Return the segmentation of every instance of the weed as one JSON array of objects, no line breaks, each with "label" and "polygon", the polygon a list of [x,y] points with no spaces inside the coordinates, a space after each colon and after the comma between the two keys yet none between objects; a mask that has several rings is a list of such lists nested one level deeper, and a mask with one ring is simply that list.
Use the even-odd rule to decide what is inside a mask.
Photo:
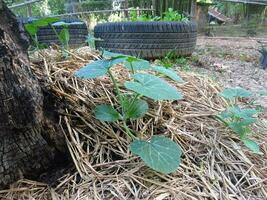
[{"label": "weed", "polygon": [[[146,164],[148,166],[157,171],[164,173],[170,173],[175,171],[178,167],[180,163],[181,150],[178,144],[163,136],[154,136],[148,141],[138,138],[136,133],[127,126],[127,122],[130,120],[141,118],[148,112],[149,106],[144,97],[157,101],[166,100],[177,100],[182,99],[182,94],[174,87],[167,82],[158,77],[151,74],[137,72],[140,70],[152,70],[157,72],[161,75],[166,76],[175,81],[182,82],[182,79],[172,70],[159,66],[150,65],[148,61],[129,56],[104,51],[103,55],[104,59],[103,60],[99,60],[87,65],[76,72],[75,75],[84,79],[96,78],[108,74],[112,81],[115,89],[119,104],[119,106],[115,107],[106,104],[102,105],[97,105],[94,111],[95,116],[99,121],[112,122],[121,121],[124,128],[125,132],[133,141],[130,145],[130,149],[132,153],[138,155]],[[110,69],[114,65],[120,63],[130,71],[132,80],[124,82],[124,87],[133,93],[129,95],[121,92],[120,87],[117,82]]]}]

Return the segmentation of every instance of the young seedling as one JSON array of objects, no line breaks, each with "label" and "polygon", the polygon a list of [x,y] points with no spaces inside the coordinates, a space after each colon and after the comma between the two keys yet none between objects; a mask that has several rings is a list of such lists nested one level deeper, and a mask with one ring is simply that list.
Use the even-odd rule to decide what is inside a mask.
[{"label": "young seedling", "polygon": [[[151,70],[155,70],[161,74],[177,81],[182,82],[182,79],[173,71],[160,66],[151,66],[148,61],[136,58],[136,57],[113,53],[105,51],[103,54],[104,60],[99,60],[87,65],[76,72],[75,75],[83,79],[96,78],[107,74],[112,80],[119,102],[119,106],[115,107],[105,104],[96,106],[94,113],[95,117],[100,121],[111,122],[121,121],[124,128],[125,132],[133,142],[130,145],[130,149],[132,153],[140,156],[146,165],[159,172],[166,173],[174,172],[180,164],[181,150],[180,146],[171,140],[163,136],[154,135],[149,141],[138,138],[138,134],[132,130],[127,125],[128,121],[143,117],[148,111],[149,107],[144,97],[146,97],[156,101],[167,100],[178,100],[182,98],[182,94],[174,87],[164,80],[154,75],[137,71]],[[124,82],[124,87],[133,93],[130,95],[126,95],[120,91],[120,87],[111,70],[111,67],[117,64],[121,64],[130,71],[132,79],[129,81]]]},{"label": "young seedling", "polygon": [[38,33],[39,28],[47,26],[50,24],[55,22],[59,20],[59,18],[49,17],[48,18],[38,19],[40,20],[35,20],[31,23],[28,23],[24,25],[26,31],[27,31],[34,42],[36,48],[39,49],[40,49],[41,45],[40,44],[37,35],[37,31]]},{"label": "young seedling", "polygon": [[241,140],[244,144],[248,148],[255,153],[259,153],[260,149],[257,143],[254,141],[248,138],[249,135],[253,133],[250,127],[251,125],[260,121],[260,119],[256,117],[259,113],[259,110],[252,108],[241,108],[241,107],[237,105],[237,99],[240,98],[247,98],[252,96],[252,93],[247,90],[246,90],[242,88],[238,87],[236,88],[228,88],[219,94],[221,96],[228,100],[231,106],[228,108],[223,112],[218,115],[218,118],[226,124],[234,133],[238,134]]},{"label": "young seedling", "polygon": [[[69,49],[69,45],[70,37],[69,29],[68,27],[72,24],[82,24],[82,22],[76,22],[68,23],[60,21],[61,22],[57,22],[50,25],[53,30],[58,38],[63,49],[64,51],[64,49],[68,50]],[[58,30],[57,32],[56,27],[63,27],[63,28],[58,34]]]}]

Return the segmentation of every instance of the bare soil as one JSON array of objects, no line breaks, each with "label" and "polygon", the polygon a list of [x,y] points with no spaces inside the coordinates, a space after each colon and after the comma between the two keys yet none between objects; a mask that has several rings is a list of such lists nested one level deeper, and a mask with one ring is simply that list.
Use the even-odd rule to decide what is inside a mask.
[{"label": "bare soil", "polygon": [[[267,37],[265,38],[219,38],[203,37],[199,37],[198,39],[196,51],[193,55],[191,61],[192,70],[196,71],[199,73],[203,73],[217,80],[225,87],[235,87],[237,86],[245,88],[256,94],[260,91],[267,91],[267,69],[264,70],[260,64],[260,59],[261,55],[259,52],[260,46],[257,42],[257,40],[267,41]],[[263,107],[266,112],[267,110],[267,97],[261,97],[256,101]]]}]

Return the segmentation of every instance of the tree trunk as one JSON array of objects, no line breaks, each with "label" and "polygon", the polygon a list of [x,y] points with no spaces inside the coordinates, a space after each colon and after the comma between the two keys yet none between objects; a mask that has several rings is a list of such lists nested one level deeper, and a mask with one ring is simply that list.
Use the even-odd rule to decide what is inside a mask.
[{"label": "tree trunk", "polygon": [[50,98],[43,94],[40,84],[31,71],[27,52],[28,44],[28,40],[19,26],[15,17],[6,6],[3,0],[0,0],[0,91],[0,188],[5,187],[22,177],[30,178],[35,177],[42,172],[50,167],[54,160],[60,153],[66,151],[63,143],[57,141],[64,141],[64,138],[56,130],[56,113],[47,111],[46,101]]}]

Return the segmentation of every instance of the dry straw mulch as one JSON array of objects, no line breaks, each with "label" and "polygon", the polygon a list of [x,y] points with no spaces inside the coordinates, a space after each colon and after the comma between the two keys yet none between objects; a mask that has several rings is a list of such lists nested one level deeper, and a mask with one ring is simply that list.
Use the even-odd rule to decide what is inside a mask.
[{"label": "dry straw mulch", "polygon": [[[161,200],[165,199],[194,200],[210,199],[232,200],[236,199],[249,200],[267,200],[267,135],[265,129],[260,124],[255,127],[256,132],[253,137],[261,147],[261,154],[253,154],[239,141],[238,137],[225,127],[222,123],[215,119],[215,115],[226,108],[227,104],[218,94],[222,89],[207,77],[191,73],[179,72],[185,83],[179,84],[170,81],[180,91],[184,94],[183,100],[171,102],[154,102],[149,100],[150,112],[142,119],[129,122],[131,129],[138,133],[139,137],[148,139],[155,134],[162,134],[172,139],[182,147],[183,153],[181,166],[175,173],[167,175],[158,173],[146,167],[142,161],[130,153],[128,147],[130,141],[119,123],[104,123],[96,120],[92,114],[92,109],[99,103],[109,103],[116,106],[117,102],[110,80],[106,77],[95,80],[81,80],[73,76],[73,72],[97,57],[96,53],[84,48],[80,52],[72,53],[69,59],[61,61],[55,61],[57,52],[46,51],[42,53],[43,64],[32,64],[35,74],[42,79],[46,79],[47,85],[59,100],[66,102],[66,107],[62,109],[61,117],[59,122],[66,137],[67,144],[75,166],[76,172],[72,174],[67,174],[60,179],[55,187],[42,183],[26,180],[22,180],[12,186],[10,190],[0,191],[0,198],[5,199],[50,199],[54,200],[65,199],[77,200],[98,199],[150,199]],[[116,66],[113,71],[120,82],[123,91],[122,82],[130,77],[122,66]]]}]

